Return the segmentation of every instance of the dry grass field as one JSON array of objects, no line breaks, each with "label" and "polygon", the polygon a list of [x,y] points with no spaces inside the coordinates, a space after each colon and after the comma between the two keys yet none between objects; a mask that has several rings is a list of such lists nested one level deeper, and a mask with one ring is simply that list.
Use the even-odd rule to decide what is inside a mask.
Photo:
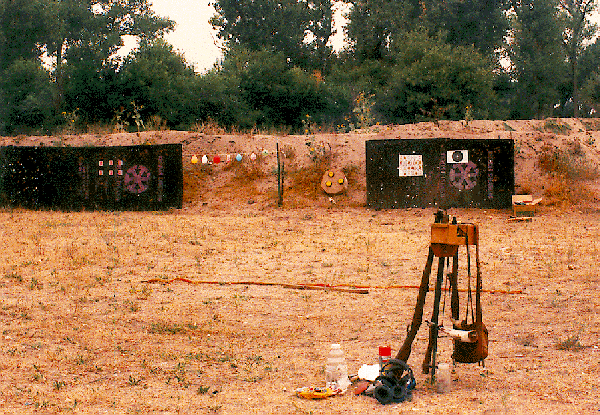
[{"label": "dry grass field", "polygon": [[[351,373],[377,360],[377,346],[391,345],[395,353],[401,345],[413,313],[419,283],[426,260],[434,209],[374,211],[365,208],[360,158],[361,143],[353,147],[353,136],[335,137],[352,148],[345,153],[338,146],[339,162],[356,180],[349,193],[333,202],[316,191],[302,197],[289,188],[283,208],[275,205],[270,174],[244,169],[246,180],[234,186],[227,180],[243,177],[236,171],[207,172],[186,163],[185,208],[164,212],[66,212],[5,209],[0,211],[0,413],[168,414],[596,414],[600,409],[600,211],[593,196],[584,204],[564,204],[558,193],[545,193],[540,185],[551,180],[536,180],[524,156],[535,139],[518,138],[523,145],[517,158],[518,185],[547,198],[532,222],[510,222],[510,210],[451,209],[460,221],[479,223],[481,236],[480,252],[483,280],[483,317],[490,333],[490,354],[485,366],[457,365],[450,393],[439,394],[420,371],[429,331],[422,325],[409,360],[418,382],[412,401],[382,407],[373,398],[348,394],[315,402],[294,396],[296,387],[324,385],[324,361],[330,344],[341,343]],[[367,287],[368,294],[322,289],[300,289],[293,284],[320,284]],[[439,361],[450,362],[451,340],[439,339]],[[302,171],[299,147],[295,164],[290,163],[290,186],[294,172]],[[461,250],[460,281],[466,282],[465,250]],[[186,144],[188,153],[203,151],[188,147],[210,141],[205,137]],[[431,315],[433,295],[428,294],[424,318]],[[590,179],[583,195],[590,195],[598,179]],[[442,320],[449,323],[449,304]],[[35,138],[24,138],[21,143],[35,143]]]}]

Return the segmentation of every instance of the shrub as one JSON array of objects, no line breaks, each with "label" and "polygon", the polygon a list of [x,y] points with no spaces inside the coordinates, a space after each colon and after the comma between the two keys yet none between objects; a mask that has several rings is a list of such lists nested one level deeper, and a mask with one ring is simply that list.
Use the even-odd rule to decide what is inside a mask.
[{"label": "shrub", "polygon": [[569,181],[586,180],[593,180],[599,177],[600,174],[596,166],[592,165],[585,157],[584,153],[576,145],[572,145],[570,150],[563,150],[547,146],[543,147],[541,153],[538,158],[538,166],[545,172],[553,176],[561,177]]}]

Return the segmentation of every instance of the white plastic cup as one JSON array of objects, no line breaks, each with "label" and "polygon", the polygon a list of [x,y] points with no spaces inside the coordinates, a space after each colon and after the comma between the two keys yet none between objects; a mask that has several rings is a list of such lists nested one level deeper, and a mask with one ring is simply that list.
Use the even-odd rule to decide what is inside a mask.
[{"label": "white plastic cup", "polygon": [[451,391],[451,385],[452,387],[451,381],[450,366],[447,362],[438,364],[438,369],[436,373],[436,389],[438,393],[446,393]]}]

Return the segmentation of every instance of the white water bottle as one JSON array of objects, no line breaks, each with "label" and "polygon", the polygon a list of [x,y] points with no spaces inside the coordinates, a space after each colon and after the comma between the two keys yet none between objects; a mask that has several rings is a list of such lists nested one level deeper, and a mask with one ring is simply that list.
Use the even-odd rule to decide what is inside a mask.
[{"label": "white water bottle", "polygon": [[332,344],[328,355],[325,369],[326,387],[335,390],[339,389],[343,392],[345,392],[351,383],[349,380],[347,366],[345,360],[344,353],[341,349],[340,344]]}]

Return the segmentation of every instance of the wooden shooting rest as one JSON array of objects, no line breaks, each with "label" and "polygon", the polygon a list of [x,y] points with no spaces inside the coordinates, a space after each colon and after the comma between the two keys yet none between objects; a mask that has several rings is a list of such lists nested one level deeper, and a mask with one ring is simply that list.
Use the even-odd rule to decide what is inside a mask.
[{"label": "wooden shooting rest", "polygon": [[[424,306],[426,295],[429,290],[429,282],[434,256],[439,257],[432,315],[429,330],[429,341],[425,357],[422,365],[423,373],[427,374],[431,371],[432,384],[435,380],[437,341],[440,328],[438,324],[442,288],[444,277],[444,266],[447,258],[452,258],[452,269],[448,276],[450,284],[452,321],[455,334],[461,332],[463,336],[454,336],[454,347],[453,360],[462,363],[471,363],[482,362],[487,356],[487,330],[483,324],[480,296],[482,286],[479,259],[479,231],[476,224],[456,224],[456,219],[451,223],[444,211],[437,211],[435,223],[431,225],[431,241],[427,260],[421,282],[414,315],[405,340],[395,359],[407,362],[411,352],[411,347],[422,322]],[[476,246],[476,267],[477,271],[476,290],[476,306],[475,317],[471,309],[472,324],[468,324],[466,319],[459,323],[458,259],[458,252],[461,245],[465,246],[467,250],[469,280],[470,278],[470,258],[468,248],[471,244]],[[469,282],[469,300],[472,309],[471,291]]]}]

